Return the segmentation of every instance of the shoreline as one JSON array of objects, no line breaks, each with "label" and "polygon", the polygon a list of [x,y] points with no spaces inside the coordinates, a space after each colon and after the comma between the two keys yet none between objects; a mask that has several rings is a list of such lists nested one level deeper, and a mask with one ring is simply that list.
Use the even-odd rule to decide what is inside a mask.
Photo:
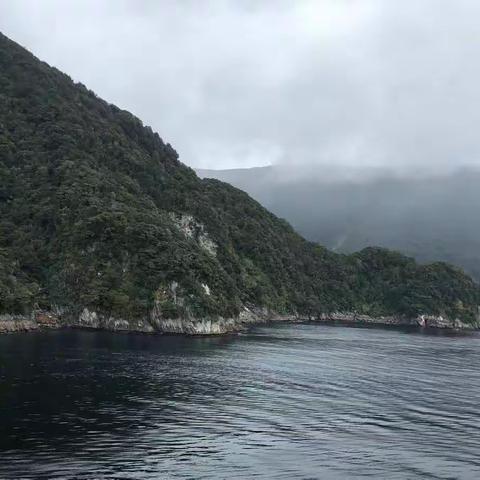
[{"label": "shoreline", "polygon": [[450,319],[440,316],[424,315],[414,318],[399,316],[386,316],[372,317],[349,312],[337,312],[315,316],[283,315],[260,308],[253,307],[249,309],[245,307],[237,318],[216,318],[144,319],[128,320],[107,316],[85,309],[78,316],[42,311],[33,312],[29,315],[0,315],[0,334],[19,333],[25,333],[35,331],[65,329],[78,329],[130,333],[158,334],[194,336],[214,336],[225,335],[242,332],[253,326],[278,323],[305,323],[334,324],[346,326],[354,326],[358,325],[386,327],[416,327],[440,330],[469,331],[474,331],[479,328],[478,321],[474,324],[466,323],[458,319]]}]

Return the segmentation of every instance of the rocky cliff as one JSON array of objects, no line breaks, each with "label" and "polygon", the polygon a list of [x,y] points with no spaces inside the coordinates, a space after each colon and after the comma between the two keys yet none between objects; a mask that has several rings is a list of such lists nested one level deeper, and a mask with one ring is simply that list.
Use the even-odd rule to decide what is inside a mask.
[{"label": "rocky cliff", "polygon": [[480,317],[474,322],[467,323],[457,318],[451,319],[440,316],[432,316],[422,315],[415,318],[411,318],[404,316],[386,316],[374,317],[352,313],[335,312],[316,316],[282,315],[263,309],[245,307],[241,313],[235,318],[183,318],[165,319],[152,317],[140,319],[125,319],[112,317],[86,309],[76,316],[58,313],[54,314],[49,312],[33,312],[29,315],[0,315],[0,333],[26,332],[47,329],[74,328],[104,330],[115,332],[130,332],[154,334],[217,335],[240,332],[251,326],[271,322],[294,322],[337,323],[347,325],[367,325],[412,327],[442,329],[465,330],[477,329],[480,325]]}]

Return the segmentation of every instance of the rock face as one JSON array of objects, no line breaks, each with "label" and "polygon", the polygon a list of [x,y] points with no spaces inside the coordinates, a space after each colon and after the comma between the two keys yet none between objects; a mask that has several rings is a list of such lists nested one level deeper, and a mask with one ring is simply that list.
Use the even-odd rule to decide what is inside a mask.
[{"label": "rock face", "polygon": [[113,331],[127,331],[148,333],[152,333],[154,329],[145,319],[129,320],[103,315],[86,308],[85,307],[79,316],[66,321],[67,326],[86,328],[99,329]]},{"label": "rock face", "polygon": [[346,313],[336,312],[334,313],[321,315],[317,320],[327,322],[340,322],[354,324],[365,324],[399,326],[416,326],[429,328],[452,329],[464,329],[472,330],[478,328],[478,324],[468,324],[458,319],[450,319],[440,316],[432,316],[422,315],[416,318],[412,318],[399,316],[387,316],[373,317],[366,315],[360,315],[353,313]]},{"label": "rock face", "polygon": [[34,330],[38,330],[39,326],[37,322],[33,318],[29,316],[13,315],[0,315],[0,334],[2,333],[25,332]]},{"label": "rock face", "polygon": [[238,317],[227,318],[219,317],[199,319],[194,317],[175,319],[152,318],[151,322],[157,332],[194,335],[214,335],[238,332],[246,329],[248,326],[270,322],[288,321],[292,322],[306,320],[294,315],[281,315],[263,308],[251,307],[252,308],[244,307]]},{"label": "rock face", "polygon": [[214,256],[216,255],[217,245],[209,236],[204,225],[196,220],[193,216],[184,214],[182,215],[171,213],[170,217],[174,222],[175,226],[180,230],[185,237],[195,240],[203,250]]},{"label": "rock face", "polygon": [[26,332],[35,330],[51,328],[80,328],[124,332],[156,333],[194,335],[218,335],[238,332],[244,330],[252,325],[270,322],[309,322],[380,325],[389,326],[414,326],[426,328],[472,330],[478,328],[478,324],[468,324],[456,319],[450,319],[440,316],[429,316],[423,315],[416,318],[396,316],[372,317],[365,315],[360,315],[350,312],[337,312],[309,317],[293,315],[279,315],[264,308],[244,307],[239,316],[235,318],[197,318],[193,317],[185,318],[169,319],[153,315],[148,319],[127,320],[103,315],[85,308],[79,315],[65,314],[61,315],[43,311],[27,316],[0,315],[0,333]]}]

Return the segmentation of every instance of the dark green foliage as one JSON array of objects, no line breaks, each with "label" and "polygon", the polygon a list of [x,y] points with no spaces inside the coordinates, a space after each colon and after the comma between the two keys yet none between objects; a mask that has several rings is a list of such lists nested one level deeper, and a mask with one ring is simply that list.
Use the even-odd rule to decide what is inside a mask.
[{"label": "dark green foliage", "polygon": [[[268,307],[279,312],[297,312],[310,315],[339,310],[376,314],[401,313],[443,313],[473,320],[480,300],[478,287],[463,273],[443,264],[419,266],[412,260],[387,250],[369,249],[351,256],[337,255],[298,236],[288,224],[274,216],[241,191],[216,180],[200,180],[193,171],[179,162],[175,151],[135,117],[96,97],[81,84],[74,84],[69,77],[43,63],[0,34],[0,312],[28,311],[36,305],[45,309],[57,305],[76,310],[86,307],[115,315],[132,318],[147,315],[155,303],[165,317],[177,317],[188,313],[198,316],[236,316],[242,305],[251,304]],[[182,226],[182,220],[188,223],[187,231]]]}]

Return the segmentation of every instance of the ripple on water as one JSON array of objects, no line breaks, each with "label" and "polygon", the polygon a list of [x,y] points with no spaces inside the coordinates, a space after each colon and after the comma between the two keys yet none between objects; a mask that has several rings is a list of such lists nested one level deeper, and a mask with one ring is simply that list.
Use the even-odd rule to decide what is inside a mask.
[{"label": "ripple on water", "polygon": [[384,329],[345,328],[321,325],[283,325],[259,328],[245,335],[216,338],[193,338],[111,334],[103,332],[64,331],[0,337],[0,478],[148,478],[233,478],[337,479],[365,477],[397,479],[412,478],[479,478],[480,418],[479,396],[480,392],[480,338],[476,334],[456,336],[432,335]]}]

